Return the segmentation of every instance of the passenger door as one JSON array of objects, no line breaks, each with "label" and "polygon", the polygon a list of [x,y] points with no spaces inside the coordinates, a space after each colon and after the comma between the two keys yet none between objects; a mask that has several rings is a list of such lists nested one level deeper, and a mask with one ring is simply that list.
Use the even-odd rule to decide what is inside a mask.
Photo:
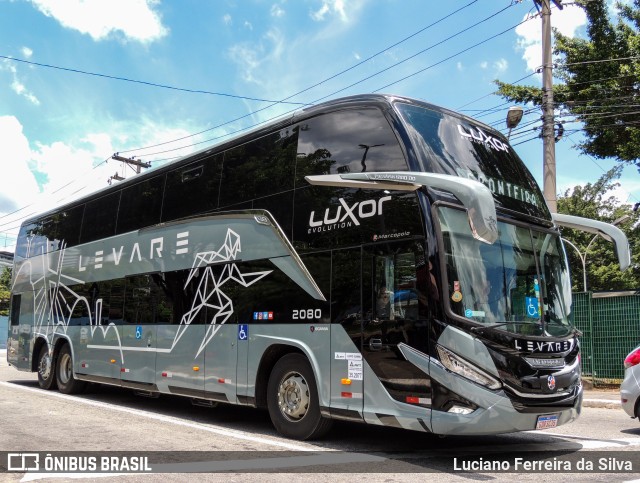
[{"label": "passenger door", "polygon": [[[417,419],[409,414],[416,413],[425,414],[423,408],[431,408],[431,389],[428,375],[426,297],[428,276],[423,242],[419,241],[379,243],[365,247],[363,251],[363,292],[366,306],[373,308],[364,318],[362,328],[362,354],[372,373],[365,372],[364,391],[364,403],[365,419],[373,423],[391,425],[397,425],[397,418],[404,415],[417,424]],[[423,417],[423,424],[429,424],[430,417]],[[421,370],[416,364],[416,360],[423,366]],[[369,279],[365,280],[364,273],[369,274]],[[405,404],[414,406],[417,412]],[[409,362],[407,355],[414,361]]]}]

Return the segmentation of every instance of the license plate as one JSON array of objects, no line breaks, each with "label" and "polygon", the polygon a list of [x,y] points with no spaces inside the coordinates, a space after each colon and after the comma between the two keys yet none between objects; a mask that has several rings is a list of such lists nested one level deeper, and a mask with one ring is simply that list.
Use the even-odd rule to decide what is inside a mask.
[{"label": "license plate", "polygon": [[554,414],[555,415],[546,415],[538,416],[536,426],[537,430],[553,428],[557,427],[558,415]]}]

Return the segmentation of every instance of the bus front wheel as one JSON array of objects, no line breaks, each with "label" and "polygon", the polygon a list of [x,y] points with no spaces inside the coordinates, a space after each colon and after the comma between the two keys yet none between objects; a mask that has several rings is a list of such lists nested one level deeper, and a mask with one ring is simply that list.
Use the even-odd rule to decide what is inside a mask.
[{"label": "bus front wheel", "polygon": [[38,356],[38,368],[37,366],[38,382],[40,387],[46,390],[55,389],[56,385],[55,366],[55,360],[53,356],[50,352],[47,344],[44,344],[40,349]]},{"label": "bus front wheel", "polygon": [[68,344],[64,344],[59,353],[57,359],[57,363],[56,378],[59,391],[65,394],[74,394],[82,392],[86,385],[84,381],[80,381],[75,378],[73,372],[73,362],[71,350]]},{"label": "bus front wheel", "polygon": [[287,437],[302,440],[317,438],[323,435],[330,429],[332,421],[323,417],[320,412],[319,402],[315,378],[311,367],[306,357],[300,354],[288,354],[281,358],[275,365],[270,375],[267,390],[267,404],[270,417],[274,426],[278,432]]}]

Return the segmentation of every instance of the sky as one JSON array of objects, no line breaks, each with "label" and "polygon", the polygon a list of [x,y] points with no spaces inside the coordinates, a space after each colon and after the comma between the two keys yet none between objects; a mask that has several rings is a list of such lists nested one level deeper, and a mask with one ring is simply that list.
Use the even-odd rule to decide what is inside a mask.
[{"label": "sky", "polygon": [[[380,92],[417,98],[464,113],[505,131],[504,120],[509,106],[495,92],[495,79],[510,83],[528,76],[522,84],[541,85],[541,76],[534,73],[541,64],[541,24],[533,0],[233,0],[0,0],[0,140],[2,147],[0,183],[0,250],[13,251],[20,223],[26,217],[105,187],[111,175],[134,176],[133,170],[110,158],[115,153],[151,162],[154,167],[225,140],[256,125],[311,104],[353,94]],[[581,155],[574,147],[581,139],[579,131],[556,143],[557,193],[594,181],[617,163]],[[512,134],[512,144],[538,182],[542,184],[542,141],[532,129],[541,112],[532,110]],[[564,10],[552,9],[551,24],[565,35],[585,37],[586,15],[577,6],[565,6]],[[623,204],[640,202],[640,175],[635,167],[626,167],[615,195]]]}]

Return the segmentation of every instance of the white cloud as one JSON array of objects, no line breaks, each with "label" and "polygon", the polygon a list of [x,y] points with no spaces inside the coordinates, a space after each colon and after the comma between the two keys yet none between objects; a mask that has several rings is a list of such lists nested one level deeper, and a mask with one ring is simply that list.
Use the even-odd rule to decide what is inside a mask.
[{"label": "white cloud", "polygon": [[17,77],[14,73],[14,79],[11,85],[12,90],[17,94],[26,98],[30,102],[35,105],[40,105],[40,102],[36,96],[29,91],[27,89],[17,78]]},{"label": "white cloud", "polygon": [[223,17],[223,21],[225,25],[231,25],[232,21],[232,18],[230,14],[225,14]]},{"label": "white cloud", "polygon": [[320,8],[315,11],[310,12],[311,18],[316,21],[324,21],[327,15],[335,15],[339,18],[344,22],[348,21],[348,17],[345,10],[345,5],[343,0],[324,0]]},{"label": "white cloud", "polygon": [[487,69],[489,65],[490,64],[486,61],[482,61],[480,64],[480,68],[485,69]]},{"label": "white cloud", "polygon": [[263,80],[260,80],[261,76],[255,75],[255,71],[264,65],[269,65],[279,61],[283,51],[285,42],[281,32],[277,29],[270,29],[263,37],[259,43],[247,43],[237,44],[231,47],[228,51],[228,56],[240,67],[242,77],[245,81],[259,85],[263,85]]},{"label": "white cloud", "polygon": [[508,68],[508,62],[506,59],[502,58],[494,62],[494,67],[498,73],[502,73],[506,71]]},{"label": "white cloud", "polygon": [[253,30],[253,26],[251,22],[247,21],[244,22],[244,27],[251,31]]},{"label": "white cloud", "polygon": [[463,66],[462,62],[457,62],[456,66],[458,71],[462,71],[464,70],[464,66]]},{"label": "white cloud", "polygon": [[21,48],[22,55],[26,58],[31,58],[33,54],[33,50],[25,46]]},{"label": "white cloud", "polygon": [[12,81],[10,85],[11,89],[18,95],[26,98],[30,102],[35,105],[40,105],[40,101],[24,84],[19,78],[16,66],[8,59],[4,59],[0,64],[0,71],[5,71],[10,72],[12,77]]},{"label": "white cloud", "polygon": [[279,5],[275,4],[271,6],[270,12],[271,16],[279,18],[284,16],[285,15],[285,11]]},{"label": "white cloud", "polygon": [[168,32],[167,28],[163,26],[158,12],[154,8],[158,0],[94,0],[90,2],[81,0],[31,0],[38,10],[47,16],[55,18],[62,26],[90,35],[95,41],[104,40],[116,32],[121,32],[128,39],[146,43],[156,40],[165,36]]},{"label": "white cloud", "polygon": [[[539,18],[535,18],[518,26],[515,30],[518,37],[518,46],[523,52],[523,58],[526,62],[529,70],[534,71],[542,65],[542,32],[541,22]],[[586,25],[587,20],[583,9],[579,7],[567,5],[563,10],[552,9],[551,22],[552,26],[566,36],[574,37],[580,27]]]},{"label": "white cloud", "polygon": [[[40,191],[35,178],[29,167],[32,161],[28,140],[23,132],[23,127],[15,116],[0,116],[0,129],[3,139],[3,156],[5,168],[0,179],[0,213],[8,213],[29,203]],[[7,169],[10,165],[11,169]]]}]

